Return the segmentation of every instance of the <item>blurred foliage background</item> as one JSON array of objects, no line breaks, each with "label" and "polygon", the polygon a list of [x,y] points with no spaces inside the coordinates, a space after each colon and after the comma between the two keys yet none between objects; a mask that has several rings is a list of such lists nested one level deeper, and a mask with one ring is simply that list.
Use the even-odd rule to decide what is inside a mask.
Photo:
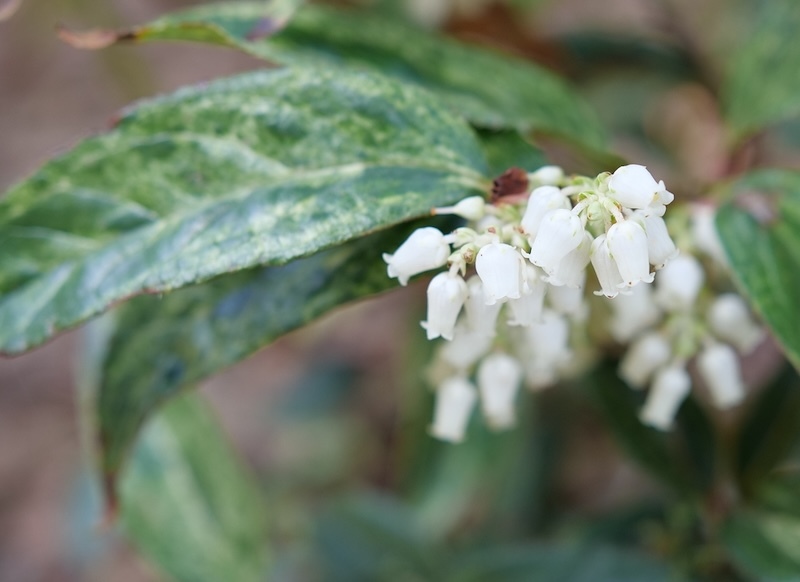
[{"label": "blurred foliage background", "polygon": [[[80,405],[78,343],[83,332],[71,332],[27,355],[0,364],[0,581],[159,580],[169,576],[135,553],[120,531],[133,532],[142,553],[176,576],[194,580],[250,580],[266,570],[271,580],[704,580],[800,579],[800,508],[797,469],[800,458],[800,400],[797,377],[770,343],[751,356],[744,368],[754,392],[747,406],[728,413],[710,412],[693,400],[683,407],[675,433],[657,436],[635,419],[641,398],[619,382],[609,362],[589,377],[522,401],[526,407],[517,430],[495,435],[476,422],[465,445],[439,444],[426,434],[432,399],[424,374],[431,349],[418,328],[425,288],[420,284],[339,310],[202,384],[203,401],[178,398],[143,433],[121,489],[121,504],[138,509],[110,524],[81,446],[76,412]],[[800,169],[800,125],[789,122],[749,138],[731,155],[719,97],[732,49],[750,34],[763,2],[740,0],[578,0],[454,1],[435,13],[428,2],[362,1],[357,4],[537,61],[573,80],[611,131],[616,152],[649,167],[683,197],[704,195],[706,185],[749,167],[776,166]],[[27,0],[13,18],[0,24],[0,185],[3,189],[82,137],[105,129],[119,108],[135,99],[260,66],[256,60],[228,50],[176,44],[79,52],[56,40],[55,23],[75,28],[129,26],[194,3],[186,1]],[[555,145],[547,152],[566,165],[581,163]],[[175,528],[153,528],[152,514],[168,515]],[[200,465],[185,462],[199,448],[205,454]],[[770,507],[768,519],[749,506]],[[746,508],[731,518],[733,504]]]}]

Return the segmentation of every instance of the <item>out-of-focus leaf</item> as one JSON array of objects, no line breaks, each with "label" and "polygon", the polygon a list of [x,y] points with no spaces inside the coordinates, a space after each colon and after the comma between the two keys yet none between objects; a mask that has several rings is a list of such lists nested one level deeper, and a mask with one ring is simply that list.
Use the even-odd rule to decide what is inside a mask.
[{"label": "out-of-focus leaf", "polygon": [[452,572],[447,578],[447,582],[477,582],[487,580],[498,582],[611,582],[669,581],[673,579],[668,566],[637,552],[608,546],[539,544],[532,545],[493,548],[459,556],[454,560]]},{"label": "out-of-focus leaf", "polygon": [[800,581],[800,519],[782,514],[741,510],[729,518],[722,529],[721,537],[724,544],[737,566],[755,579],[772,582],[791,582]]},{"label": "out-of-focus leaf", "polygon": [[323,579],[333,582],[416,580],[445,580],[444,572],[441,568],[441,556],[424,529],[417,523],[413,512],[407,507],[393,499],[364,492],[356,496],[343,500],[323,513],[317,522],[315,535],[324,574]]},{"label": "out-of-focus leaf", "polygon": [[166,291],[253,266],[281,264],[410,219],[427,215],[432,207],[450,204],[468,195],[485,193],[485,160],[472,130],[428,93],[385,77],[365,73],[299,68],[239,76],[145,102],[124,113],[112,133],[86,141],[11,190],[0,205],[0,352],[18,353],[136,293]]},{"label": "out-of-focus leaf", "polygon": [[800,11],[795,0],[773,0],[759,4],[759,16],[755,24],[755,29],[739,44],[737,54],[731,62],[726,85],[723,93],[726,116],[735,139],[739,140],[781,120],[800,114],[800,45],[797,41],[797,32],[800,27]]},{"label": "out-of-focus leaf", "polygon": [[773,170],[754,172],[731,184],[731,200],[720,208],[715,222],[730,261],[735,278],[759,314],[770,328],[796,367],[800,367],[800,303],[797,298],[800,287],[800,173]]},{"label": "out-of-focus leaf", "polygon": [[257,489],[236,459],[209,411],[198,398],[186,396],[173,401],[152,418],[143,432],[121,481],[121,515],[124,530],[142,552],[175,580],[190,582],[218,582],[222,580],[260,581],[267,578],[267,537],[265,512]]},{"label": "out-of-focus leaf", "polygon": [[285,265],[246,271],[174,292],[163,297],[145,296],[136,298],[118,310],[116,330],[112,337],[103,363],[97,407],[101,465],[110,483],[121,466],[140,425],[172,395],[209,375],[240,360],[281,335],[306,323],[342,303],[393,287],[396,283],[387,277],[382,252],[390,252],[400,244],[411,229],[401,228],[378,233]]},{"label": "out-of-focus leaf", "polygon": [[791,367],[787,366],[786,370],[762,393],[744,421],[738,437],[736,464],[737,473],[746,491],[753,493],[761,484],[761,480],[766,477],[796,444],[800,433],[800,380],[796,371]]},{"label": "out-of-focus leaf", "polygon": [[265,14],[270,15],[269,5],[253,2],[229,2],[202,6],[170,14],[151,23],[117,35],[117,40],[183,40],[207,42],[238,48],[256,56],[280,63],[292,64],[324,61],[330,65],[350,64],[368,68],[427,88],[476,125],[489,128],[513,128],[523,131],[534,130],[561,135],[599,148],[604,144],[604,133],[584,102],[557,76],[532,63],[490,50],[470,46],[404,25],[394,19],[357,11],[345,11],[323,6],[306,6],[299,10],[285,28],[273,34],[262,34],[261,29]]},{"label": "out-of-focus leaf", "polygon": [[524,139],[515,131],[505,130],[501,131],[483,130],[478,133],[489,165],[489,176],[496,177],[512,167],[519,167],[530,172],[548,163],[543,152]]}]

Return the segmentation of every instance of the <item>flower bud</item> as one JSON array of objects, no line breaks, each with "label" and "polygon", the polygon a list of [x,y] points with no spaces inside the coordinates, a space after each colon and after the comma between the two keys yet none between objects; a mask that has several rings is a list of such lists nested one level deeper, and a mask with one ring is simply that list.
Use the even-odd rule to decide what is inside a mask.
[{"label": "flower bud", "polygon": [[708,204],[695,204],[691,206],[691,229],[695,245],[702,252],[709,256],[718,264],[724,267],[728,267],[728,258],[720,239],[715,224],[716,208]]},{"label": "flower bud", "polygon": [[515,410],[514,403],[520,384],[522,376],[522,370],[518,360],[506,354],[496,353],[488,356],[481,362],[477,372],[477,380],[480,393],[483,412],[490,426],[496,429],[510,428],[515,422]]},{"label": "flower bud", "polygon": [[710,392],[716,406],[723,409],[737,405],[744,399],[745,393],[744,386],[740,371],[739,361],[733,348],[725,344],[714,344],[704,349],[697,358],[698,369]]},{"label": "flower bud", "polygon": [[383,259],[388,265],[388,277],[397,277],[401,285],[405,286],[411,276],[445,265],[450,254],[450,248],[445,239],[444,235],[438,229],[431,227],[426,227],[415,230],[393,255],[389,254],[383,254]]},{"label": "flower bud", "polygon": [[564,180],[564,172],[561,167],[553,165],[548,165],[541,167],[533,173],[529,175],[529,180],[533,183],[543,185],[558,185]]},{"label": "flower bud", "polygon": [[461,377],[454,377],[446,380],[439,386],[436,392],[436,400],[433,423],[430,428],[430,434],[439,439],[455,443],[463,441],[466,430],[477,396],[474,386],[467,380]]},{"label": "flower bud", "polygon": [[670,366],[657,374],[640,415],[641,422],[661,430],[667,430],[672,426],[674,419],[681,404],[688,394],[691,387],[691,380],[684,366]]},{"label": "flower bud", "polygon": [[427,291],[427,321],[422,322],[422,326],[427,332],[427,338],[431,340],[441,336],[447,340],[452,340],[455,324],[459,313],[467,297],[468,293],[466,284],[460,276],[445,272],[434,277],[429,284]]},{"label": "flower bud", "polygon": [[478,253],[475,264],[477,273],[483,284],[483,291],[486,303],[492,305],[499,301],[507,298],[515,299],[520,297],[521,289],[521,269],[524,264],[523,258],[514,247],[501,243],[490,243],[482,248]]},{"label": "flower bud", "polygon": [[453,206],[436,208],[432,211],[434,215],[454,214],[471,221],[479,221],[485,214],[485,199],[481,196],[474,196],[463,199]]}]

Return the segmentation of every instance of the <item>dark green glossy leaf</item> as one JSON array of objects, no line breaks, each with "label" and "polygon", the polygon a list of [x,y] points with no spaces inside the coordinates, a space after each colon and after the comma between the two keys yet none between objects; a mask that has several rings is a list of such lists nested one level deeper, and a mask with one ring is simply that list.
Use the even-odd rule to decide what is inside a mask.
[{"label": "dark green glossy leaf", "polygon": [[113,132],[84,142],[11,190],[0,203],[0,244],[6,251],[0,257],[0,352],[19,352],[40,343],[58,331],[93,316],[115,302],[142,292],[162,292],[252,266],[281,264],[380,229],[429,213],[430,209],[484,191],[485,160],[472,130],[424,91],[369,73],[296,69],[243,75],[145,102],[124,113]]},{"label": "dark green glossy leaf", "polygon": [[207,376],[242,359],[286,332],[299,327],[342,303],[393,287],[396,283],[387,277],[381,253],[397,248],[410,229],[401,228],[375,234],[285,265],[245,271],[171,293],[163,297],[145,296],[135,298],[117,312],[117,326],[104,359],[97,407],[101,466],[111,481],[122,464],[140,425],[170,397]]},{"label": "dark green glossy leaf", "polygon": [[744,421],[739,433],[736,462],[737,473],[745,490],[751,494],[762,485],[761,481],[770,474],[796,444],[800,433],[800,380],[797,373],[792,367],[787,365],[785,371],[762,393]]},{"label": "dark green glossy leaf", "polygon": [[723,95],[727,119],[736,139],[741,139],[779,121],[800,114],[800,45],[797,41],[797,32],[800,27],[800,11],[795,0],[772,0],[760,4],[755,30],[746,37],[738,48],[738,53],[732,61]]},{"label": "dark green glossy leaf", "polygon": [[223,580],[259,581],[267,578],[267,546],[266,515],[257,489],[238,462],[211,414],[198,398],[182,397],[171,402],[152,418],[143,432],[121,481],[121,514],[124,530],[141,551],[175,580],[190,582],[216,582]]},{"label": "dark green glossy leaf", "polygon": [[761,171],[745,176],[730,186],[731,200],[720,209],[716,224],[736,279],[758,312],[777,338],[796,367],[800,367],[800,304],[797,299],[797,292],[800,287],[800,174],[786,171]]},{"label": "dark green glossy leaf", "polygon": [[478,133],[488,162],[490,176],[496,177],[512,167],[519,167],[530,172],[548,163],[543,153],[522,137],[518,132],[507,130],[501,131],[483,130]]},{"label": "dark green glossy leaf", "polygon": [[722,541],[736,564],[744,571],[758,580],[781,582],[800,581],[800,519],[782,514],[740,510],[728,519],[722,530]]},{"label": "dark green glossy leaf", "polygon": [[454,562],[454,568],[447,582],[477,582],[487,580],[496,582],[611,582],[668,581],[672,579],[668,566],[637,552],[607,546],[540,544],[532,545],[492,548],[460,556]]},{"label": "dark green glossy leaf", "polygon": [[595,146],[603,145],[603,132],[583,101],[557,76],[532,63],[493,51],[467,45],[419,30],[375,14],[353,11],[344,11],[322,6],[307,6],[298,11],[286,27],[279,31],[265,30],[265,20],[270,18],[270,6],[255,2],[229,2],[222,4],[214,4],[175,13],[118,36],[123,40],[182,40],[199,41],[239,48],[253,55],[279,63],[292,64],[324,61],[330,65],[350,64],[368,68],[427,88],[476,125],[489,128],[514,128],[524,131],[534,130],[558,134]]}]

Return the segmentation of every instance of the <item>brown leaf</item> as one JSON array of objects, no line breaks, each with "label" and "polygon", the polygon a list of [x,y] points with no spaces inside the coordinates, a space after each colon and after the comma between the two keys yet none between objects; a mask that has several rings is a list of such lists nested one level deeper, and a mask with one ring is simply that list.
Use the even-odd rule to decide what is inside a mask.
[{"label": "brown leaf", "polygon": [[76,48],[90,50],[95,50],[108,47],[120,41],[127,40],[134,40],[135,34],[129,31],[117,31],[105,29],[96,29],[85,31],[73,31],[61,25],[57,26],[57,34],[60,39],[70,45]]}]

